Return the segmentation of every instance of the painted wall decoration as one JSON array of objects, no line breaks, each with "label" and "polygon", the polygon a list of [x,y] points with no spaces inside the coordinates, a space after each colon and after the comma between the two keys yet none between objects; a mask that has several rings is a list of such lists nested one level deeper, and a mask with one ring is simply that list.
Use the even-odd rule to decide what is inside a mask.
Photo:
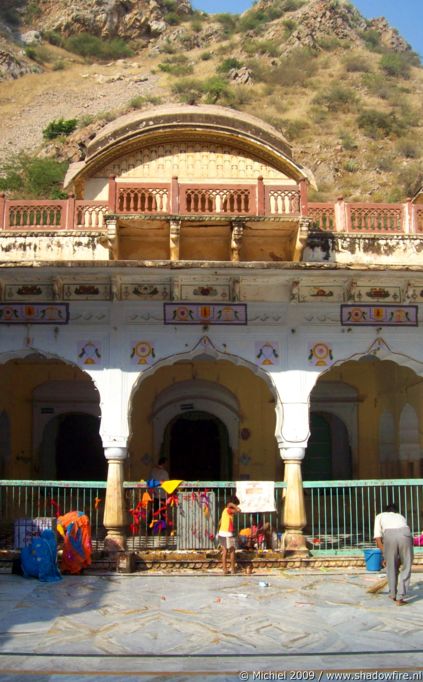
[{"label": "painted wall decoration", "polygon": [[63,285],[63,298],[66,300],[109,300],[111,297],[111,288],[110,284],[102,283],[74,283],[70,284],[68,283]]},{"label": "painted wall decoration", "polygon": [[[303,285],[301,283],[297,289],[298,301],[301,302],[314,302],[318,301],[327,302],[342,302],[344,299],[344,287],[341,285],[321,285],[317,284],[311,285]],[[295,289],[291,294],[291,300],[295,300]]]},{"label": "painted wall decoration", "polygon": [[334,360],[332,348],[331,346],[324,342],[316,342],[309,345],[308,362],[312,365],[318,367],[324,367],[331,366]]},{"label": "painted wall decoration", "polygon": [[64,303],[30,303],[0,304],[0,324],[67,324],[69,320],[69,309],[68,304]]},{"label": "painted wall decoration", "polygon": [[28,284],[14,285],[6,285],[4,291],[4,298],[8,301],[23,301],[21,300],[30,301],[49,301],[53,300],[53,286],[50,284],[36,284],[26,283]]},{"label": "painted wall decoration", "polygon": [[137,341],[132,344],[130,356],[132,364],[139,365],[151,365],[154,361],[156,356],[153,344],[147,341]]},{"label": "painted wall decoration", "polygon": [[418,326],[418,310],[416,305],[352,305],[346,304],[341,306],[341,325],[348,326]]},{"label": "painted wall decoration", "polygon": [[170,298],[170,286],[166,283],[163,282],[159,283],[147,283],[126,283],[121,285],[121,298],[124,300],[166,300]]},{"label": "painted wall decoration", "polygon": [[87,340],[78,342],[77,356],[79,364],[86,366],[95,365],[101,365],[102,361],[102,353],[101,342],[91,340]]},{"label": "painted wall decoration", "polygon": [[180,289],[180,300],[193,300],[197,299],[206,300],[218,300],[225,301],[230,300],[229,284],[220,284],[206,283],[199,284],[181,284]]},{"label": "painted wall decoration", "polygon": [[214,304],[210,305],[195,303],[184,303],[180,304],[168,303],[164,303],[164,324],[182,324],[223,325],[247,325],[247,304]]},{"label": "painted wall decoration", "polygon": [[400,303],[402,294],[400,286],[384,286],[386,285],[375,286],[373,282],[372,284],[358,283],[353,281],[350,286],[348,300],[359,302],[374,302],[378,301],[388,303]]},{"label": "painted wall decoration", "polygon": [[423,282],[417,283],[419,282],[409,282],[406,287],[404,293],[404,303],[419,303],[423,302]]},{"label": "painted wall decoration", "polygon": [[260,366],[265,366],[280,365],[280,360],[279,343],[272,341],[266,341],[264,342],[256,342],[255,347],[255,357],[256,363]]}]

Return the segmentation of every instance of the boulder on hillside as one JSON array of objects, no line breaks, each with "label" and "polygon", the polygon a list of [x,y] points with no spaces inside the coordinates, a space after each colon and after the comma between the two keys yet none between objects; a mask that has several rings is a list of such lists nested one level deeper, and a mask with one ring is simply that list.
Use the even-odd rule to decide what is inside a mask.
[{"label": "boulder on hillside", "polygon": [[[42,13],[36,18],[37,29],[57,32],[67,37],[75,34],[88,33],[108,39],[118,37],[128,40],[141,38],[147,36],[160,34],[168,24],[165,19],[169,13],[169,5],[163,0],[69,0],[65,3],[54,0],[38,0],[38,6]],[[192,14],[192,8],[189,0],[179,0],[175,5],[175,13],[180,16]]]}]

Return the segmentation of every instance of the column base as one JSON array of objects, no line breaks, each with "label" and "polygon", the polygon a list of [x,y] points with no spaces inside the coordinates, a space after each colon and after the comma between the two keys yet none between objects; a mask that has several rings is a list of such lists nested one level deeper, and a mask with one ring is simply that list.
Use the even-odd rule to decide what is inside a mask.
[{"label": "column base", "polygon": [[118,530],[108,529],[108,531],[104,541],[104,550],[109,553],[122,552],[126,550],[126,537],[124,532],[120,529]]},{"label": "column base", "polygon": [[310,554],[306,544],[306,539],[301,531],[296,531],[288,530],[283,534],[282,541],[282,545],[284,549],[285,555],[306,557]]}]

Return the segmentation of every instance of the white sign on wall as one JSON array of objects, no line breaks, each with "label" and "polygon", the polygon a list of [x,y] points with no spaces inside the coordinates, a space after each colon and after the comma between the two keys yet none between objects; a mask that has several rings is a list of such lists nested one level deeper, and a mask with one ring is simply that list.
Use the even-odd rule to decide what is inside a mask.
[{"label": "white sign on wall", "polygon": [[236,481],[236,495],[240,501],[239,505],[243,513],[272,512],[276,510],[275,503],[275,498],[274,481]]}]

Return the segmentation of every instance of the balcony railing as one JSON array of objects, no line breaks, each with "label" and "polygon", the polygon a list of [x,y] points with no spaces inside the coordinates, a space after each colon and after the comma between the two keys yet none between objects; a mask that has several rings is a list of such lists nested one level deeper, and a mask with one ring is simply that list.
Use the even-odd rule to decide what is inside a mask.
[{"label": "balcony railing", "polygon": [[[374,546],[373,533],[374,517],[390,502],[396,502],[400,512],[406,517],[414,537],[423,536],[423,479],[329,481],[303,482],[307,521],[304,532],[311,554],[362,555],[363,549]],[[132,551],[157,548],[171,550],[205,550],[215,548],[219,518],[229,496],[235,494],[236,482],[206,482],[185,482],[169,497],[161,488],[149,492],[153,500],[145,501],[146,483],[124,482],[124,495],[129,522],[127,534],[128,549]],[[101,550],[106,532],[103,522],[106,482],[21,481],[1,480],[0,485],[0,549],[19,548],[31,539],[37,523],[44,527],[48,524],[53,525],[57,510],[64,513],[74,510],[84,511],[91,519],[93,547]],[[286,483],[278,482],[275,486],[275,512],[259,514],[240,514],[235,517],[236,533],[241,529],[266,522],[270,524],[273,549],[279,549],[282,531],[281,512]],[[415,546],[416,553],[423,552],[423,546]]]},{"label": "balcony railing", "polygon": [[421,234],[423,230],[423,206],[408,201],[403,204],[349,203],[339,199],[335,202],[308,202],[305,181],[296,186],[268,185],[259,177],[256,183],[235,185],[200,183],[193,184],[181,183],[174,177],[170,183],[119,183],[113,177],[109,181],[108,199],[103,201],[76,200],[72,195],[66,200],[49,201],[21,200],[7,200],[0,194],[0,230],[19,231],[101,230],[105,228],[107,215],[137,216],[147,215],[250,217],[290,218],[297,221],[300,217],[307,217],[310,221],[312,229],[327,232],[351,233],[357,235],[386,235]]}]

